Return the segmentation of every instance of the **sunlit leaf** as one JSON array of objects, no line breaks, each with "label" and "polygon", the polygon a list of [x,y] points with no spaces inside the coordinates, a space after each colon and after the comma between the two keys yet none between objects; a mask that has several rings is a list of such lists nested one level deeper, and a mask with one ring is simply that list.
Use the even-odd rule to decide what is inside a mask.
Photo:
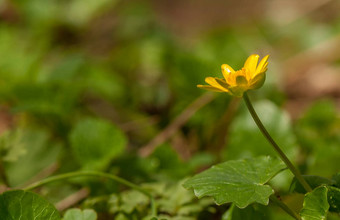
[{"label": "sunlit leaf", "polygon": [[225,203],[232,202],[240,208],[243,208],[254,202],[267,205],[269,201],[269,197],[274,191],[269,185],[265,185],[268,181],[285,168],[285,165],[281,162],[268,156],[269,157],[260,157],[252,159],[230,161],[216,165],[209,169],[193,177],[184,183],[184,188],[193,188],[196,196],[200,198],[204,196],[212,196],[217,204],[220,205]]},{"label": "sunlit leaf", "polygon": [[326,219],[329,207],[329,205],[327,201],[327,187],[323,186],[322,186],[315,189],[311,192],[306,194],[304,200],[303,207],[300,213],[302,220],[322,220]]},{"label": "sunlit leaf", "polygon": [[59,220],[60,216],[58,212],[55,207],[46,200],[40,196],[32,192],[25,191],[21,190],[11,190],[13,191],[8,191],[0,195],[0,219],[5,220],[31,219],[40,220]]}]

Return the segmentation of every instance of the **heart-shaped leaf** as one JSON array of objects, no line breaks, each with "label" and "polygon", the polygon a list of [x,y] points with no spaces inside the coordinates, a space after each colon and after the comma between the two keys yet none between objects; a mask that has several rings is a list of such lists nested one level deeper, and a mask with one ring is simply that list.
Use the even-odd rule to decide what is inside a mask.
[{"label": "heart-shaped leaf", "polygon": [[60,220],[60,216],[58,212],[55,207],[46,200],[40,196],[32,192],[20,190],[11,190],[4,193],[0,195],[0,219],[7,220],[27,219],[44,220]]},{"label": "heart-shaped leaf", "polygon": [[225,203],[232,202],[240,208],[244,208],[250,204],[255,202],[266,205],[268,204],[270,195],[273,194],[273,190],[269,185],[265,185],[268,181],[285,168],[285,165],[279,160],[266,156],[268,157],[261,157],[250,159],[230,161],[216,165],[186,181],[183,186],[186,188],[193,188],[196,196],[200,198],[204,196],[212,196],[217,204],[220,205]]}]

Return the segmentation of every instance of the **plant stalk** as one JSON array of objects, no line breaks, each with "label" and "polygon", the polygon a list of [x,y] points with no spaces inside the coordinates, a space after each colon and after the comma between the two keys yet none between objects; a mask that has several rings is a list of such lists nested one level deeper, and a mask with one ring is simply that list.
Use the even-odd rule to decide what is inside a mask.
[{"label": "plant stalk", "polygon": [[152,195],[147,191],[141,187],[135,184],[117,176],[111,174],[93,171],[80,171],[76,172],[72,172],[58,175],[50,177],[47,178],[36,182],[24,188],[24,190],[31,190],[33,189],[49,183],[66,179],[84,176],[89,176],[105,178],[115,181],[127,186],[140,192],[149,197],[151,206],[151,212],[153,217],[156,217],[157,213],[156,203]]},{"label": "plant stalk", "polygon": [[9,182],[7,177],[6,172],[4,168],[4,164],[2,159],[0,155],[0,177],[2,180],[3,184],[7,187],[9,187]]},{"label": "plant stalk", "polygon": [[297,220],[301,220],[301,218],[297,213],[292,210],[284,203],[280,200],[274,195],[271,195],[270,197],[270,201],[271,201],[281,208],[282,209],[288,214]]},{"label": "plant stalk", "polygon": [[311,192],[313,190],[312,189],[302,176],[300,172],[295,167],[273,139],[268,132],[262,123],[252,105],[246,92],[245,92],[243,96],[243,98],[248,109],[256,124],[262,133],[269,142],[274,148],[275,150],[279,155],[282,160],[294,175],[296,178],[301,184],[307,192]]}]

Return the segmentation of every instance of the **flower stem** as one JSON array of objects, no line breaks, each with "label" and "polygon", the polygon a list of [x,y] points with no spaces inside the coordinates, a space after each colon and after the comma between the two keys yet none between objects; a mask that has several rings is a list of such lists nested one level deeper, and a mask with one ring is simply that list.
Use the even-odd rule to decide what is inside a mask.
[{"label": "flower stem", "polygon": [[258,127],[262,133],[269,142],[274,148],[275,150],[279,155],[283,162],[284,162],[307,192],[311,192],[313,190],[312,189],[302,176],[301,174],[290,161],[283,151],[280,148],[273,139],[268,132],[262,123],[252,105],[246,92],[245,92],[243,96],[243,98],[250,113]]},{"label": "flower stem", "polygon": [[31,190],[33,189],[52,182],[63,180],[65,179],[78,177],[83,176],[89,176],[105,178],[115,181],[127,186],[140,192],[149,197],[151,205],[151,212],[154,217],[158,214],[157,213],[156,203],[152,195],[147,191],[141,187],[135,184],[117,176],[111,174],[93,171],[80,171],[76,172],[72,172],[58,175],[50,177],[47,178],[36,182],[24,188],[24,190]]},{"label": "flower stem", "polygon": [[4,168],[4,164],[2,158],[0,158],[0,177],[3,183],[6,187],[9,187],[9,182]]},{"label": "flower stem", "polygon": [[277,205],[287,213],[291,216],[297,220],[301,220],[301,218],[297,213],[292,210],[284,203],[280,200],[274,195],[271,195],[270,198],[271,201]]}]

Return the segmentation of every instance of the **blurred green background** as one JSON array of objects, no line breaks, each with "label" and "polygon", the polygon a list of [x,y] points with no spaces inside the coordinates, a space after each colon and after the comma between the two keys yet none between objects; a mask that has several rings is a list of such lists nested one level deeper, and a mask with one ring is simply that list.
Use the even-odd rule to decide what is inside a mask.
[{"label": "blurred green background", "polygon": [[[0,0],[0,159],[1,187],[21,187],[50,175],[79,170],[97,170],[115,174],[139,184],[148,183],[161,204],[158,211],[167,219],[220,219],[229,206],[215,206],[210,199],[196,200],[193,193],[181,187],[182,180],[218,162],[261,155],[276,155],[256,127],[242,102],[223,94],[215,94],[197,89],[196,84],[203,84],[206,76],[221,76],[220,65],[226,63],[238,70],[250,54],[270,55],[266,84],[260,90],[249,92],[255,107],[270,132],[303,173],[330,177],[339,171],[340,137],[340,1],[330,0],[297,1],[291,0],[230,1],[128,0],[80,0],[56,1],[23,0],[19,1]],[[140,219],[147,215],[148,201],[136,192],[108,182],[83,179],[46,186],[40,192],[62,211],[71,207],[88,207],[96,210],[100,220],[112,217],[119,219]],[[273,184],[285,196],[292,176],[287,172],[274,179]],[[63,198],[88,188],[83,198],[66,207]],[[266,216],[277,216],[273,219],[288,219],[286,215],[277,211]],[[286,196],[287,203],[294,201],[296,197]],[[256,208],[269,213],[264,207]],[[291,203],[296,210],[301,207]]]}]

